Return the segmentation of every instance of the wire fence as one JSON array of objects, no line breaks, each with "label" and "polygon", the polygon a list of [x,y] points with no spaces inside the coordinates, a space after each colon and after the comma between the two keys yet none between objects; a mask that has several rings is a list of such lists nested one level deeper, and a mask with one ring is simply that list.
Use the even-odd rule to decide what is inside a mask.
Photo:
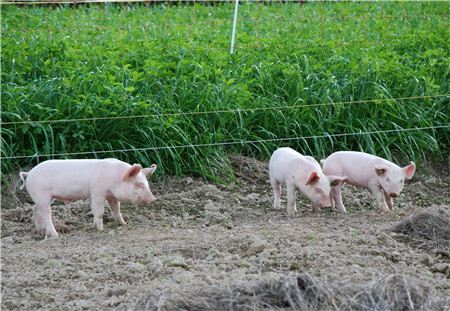
[{"label": "wire fence", "polygon": [[[218,24],[232,25],[232,10],[224,11],[223,3],[235,1],[211,1],[201,0],[181,1],[144,0],[114,1],[33,1],[2,1],[1,5],[23,7],[23,16],[20,24],[2,24],[1,36],[16,36],[18,45],[26,43],[30,36],[37,35],[40,40],[45,40],[42,35],[47,35],[47,40],[51,45],[57,34],[71,37],[74,51],[80,51],[80,41],[86,40],[95,46],[96,52],[102,40],[102,34],[117,31],[122,57],[126,48],[126,38],[132,31],[139,31],[142,42],[150,42],[157,31],[165,48],[175,48],[177,43],[170,40],[171,36],[183,37],[194,52],[199,45],[218,50],[230,49],[231,28],[228,32],[218,34]],[[370,1],[366,1],[356,12],[350,12],[343,5],[344,1],[311,1],[314,5],[313,9],[301,1],[288,1],[298,4],[295,11],[285,12],[282,1],[256,0],[258,1],[242,1],[246,6],[240,13],[237,20],[240,27],[237,31],[235,49],[279,49],[287,47],[306,47],[313,42],[323,42],[330,46],[360,45],[365,47],[390,44],[415,32],[414,23],[420,23],[425,29],[425,36],[434,30],[433,24],[445,22],[444,31],[441,35],[443,44],[448,44],[448,23],[449,10],[444,1],[430,9],[432,1],[423,1],[422,14],[408,14],[407,3],[399,2],[403,14],[393,14],[384,9],[381,1],[381,12],[375,12]],[[22,124],[30,124],[86,122],[102,120],[111,120],[235,113],[271,110],[282,110],[323,106],[347,105],[430,98],[450,98],[450,94],[437,94],[433,95],[395,98],[379,98],[353,101],[250,108],[153,114],[46,120],[25,120],[0,122],[2,128]],[[449,128],[449,124],[433,126],[386,130],[290,137],[271,139],[236,141],[227,141],[215,143],[98,151],[2,156],[1,160],[43,157],[47,158],[95,154],[185,148],[195,148],[283,141],[363,135]],[[98,8],[97,20],[93,22],[91,27],[77,27],[77,12],[87,6]],[[29,28],[27,10],[32,5],[48,6],[44,19],[37,28]],[[104,24],[106,6],[112,3],[121,7],[122,13],[114,26]],[[176,12],[175,7],[182,1],[192,6],[192,13],[189,19],[181,23],[174,18]],[[146,9],[146,17],[137,25],[127,18],[134,13],[128,9],[134,5],[143,5]],[[70,19],[62,23],[58,21],[58,13],[53,11],[60,6],[71,10]],[[391,20],[403,20],[404,26],[400,33],[393,33],[389,26]],[[381,23],[388,30],[381,36],[376,36],[369,31],[373,25]],[[359,22],[358,28],[359,36],[349,39],[348,32],[355,27],[355,21]],[[274,45],[267,39],[273,36],[287,38]],[[275,15],[268,15],[265,6],[278,6]],[[165,15],[156,17],[151,11],[158,7],[160,13],[164,5]],[[199,35],[197,29],[209,27],[209,36]],[[332,16],[327,8],[331,4],[338,8]],[[250,25],[250,30],[240,32],[244,25]]]},{"label": "wire fence", "polygon": [[386,130],[336,134],[327,134],[310,136],[292,137],[286,138],[264,139],[241,141],[235,141],[215,143],[168,146],[140,148],[124,149],[110,150],[81,152],[75,152],[55,154],[47,154],[41,155],[37,154],[33,155],[16,156],[8,157],[3,157],[0,159],[12,159],[45,158],[63,157],[85,155],[95,155],[111,153],[131,152],[142,151],[154,151],[172,149],[195,148],[210,147],[227,146],[231,145],[258,144],[270,142],[283,142],[297,140],[305,140],[321,138],[337,138],[341,137],[361,135],[382,134],[403,132],[427,130],[433,130],[446,128],[450,127],[450,125],[445,125],[441,126],[424,127],[404,129]]},{"label": "wire fence", "polygon": [[246,108],[223,110],[203,111],[185,112],[141,115],[125,116],[113,116],[89,118],[67,119],[43,120],[30,120],[22,121],[0,122],[0,126],[10,125],[25,124],[59,123],[82,122],[88,121],[111,120],[136,119],[139,118],[154,118],[169,117],[182,116],[205,115],[212,114],[235,113],[249,112],[273,110],[279,110],[316,107],[354,104],[367,103],[374,103],[374,104],[382,102],[390,101],[394,102],[404,100],[420,99],[433,98],[450,97],[450,94],[443,94],[441,95],[434,95],[420,96],[396,98],[388,98],[368,100],[363,100],[343,102],[336,103],[332,102],[319,104],[308,104],[284,106],[263,107],[255,108]]}]

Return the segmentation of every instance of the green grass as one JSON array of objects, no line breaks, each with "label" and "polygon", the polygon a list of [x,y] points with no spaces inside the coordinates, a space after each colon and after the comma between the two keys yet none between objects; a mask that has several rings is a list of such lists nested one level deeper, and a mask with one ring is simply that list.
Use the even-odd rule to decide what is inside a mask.
[{"label": "green grass", "polygon": [[[1,139],[2,173],[35,165],[49,157],[8,158],[33,155],[85,153],[61,158],[100,157],[116,157],[128,162],[157,163],[159,176],[193,173],[213,178],[232,177],[227,160],[227,153],[240,153],[266,159],[279,146],[289,146],[319,159],[337,150],[360,150],[388,158],[400,155],[405,165],[411,160],[427,159],[427,154],[439,157],[449,154],[449,96],[423,97],[450,93],[449,39],[448,6],[443,2],[309,2],[305,4],[241,2],[235,55],[229,53],[234,3],[199,4],[111,4],[74,6],[2,6],[1,111],[2,122],[49,121],[2,124]],[[444,128],[409,131],[397,130],[436,126]],[[129,118],[129,116],[160,115],[149,117]],[[266,141],[242,144],[238,141]],[[234,112],[198,113],[224,110]],[[402,16],[406,13],[406,19],[384,16]],[[296,106],[292,108],[275,109],[275,107]],[[330,102],[347,104],[322,105]],[[419,96],[415,99],[393,99]],[[201,147],[179,147],[207,144]],[[381,133],[354,135],[363,132]],[[313,136],[317,138],[288,139]],[[137,149],[133,151],[107,151]]]}]

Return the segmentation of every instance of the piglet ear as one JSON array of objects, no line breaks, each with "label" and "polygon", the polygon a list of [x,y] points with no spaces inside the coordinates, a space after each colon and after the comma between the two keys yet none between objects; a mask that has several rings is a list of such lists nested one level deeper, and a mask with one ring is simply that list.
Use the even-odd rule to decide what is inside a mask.
[{"label": "piglet ear", "polygon": [[122,181],[126,182],[128,180],[135,177],[141,172],[142,168],[140,164],[133,164],[125,173],[122,179]]},{"label": "piglet ear", "polygon": [[158,165],[154,164],[149,168],[144,168],[142,171],[143,175],[147,177],[148,175],[152,175],[157,168],[157,166]]},{"label": "piglet ear", "polygon": [[338,176],[340,177],[334,176],[328,176],[330,180],[330,186],[335,187],[343,184],[348,177],[346,176]]},{"label": "piglet ear", "polygon": [[386,165],[375,165],[375,171],[378,176],[382,176],[387,172],[388,168]]},{"label": "piglet ear", "polygon": [[403,168],[404,171],[406,176],[406,179],[411,179],[415,171],[415,163],[411,161],[409,165]]},{"label": "piglet ear", "polygon": [[318,182],[320,178],[318,174],[316,173],[318,172],[312,172],[307,181],[305,185],[313,184],[314,183]]}]

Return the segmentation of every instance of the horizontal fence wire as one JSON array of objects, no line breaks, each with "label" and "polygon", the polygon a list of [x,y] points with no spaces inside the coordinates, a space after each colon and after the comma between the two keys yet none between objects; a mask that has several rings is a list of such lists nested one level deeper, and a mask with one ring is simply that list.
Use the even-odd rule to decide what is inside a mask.
[{"label": "horizontal fence wire", "polygon": [[346,105],[366,103],[374,103],[390,101],[410,100],[417,99],[433,98],[450,97],[450,94],[437,94],[439,95],[416,96],[412,97],[392,98],[377,99],[340,102],[333,102],[318,104],[308,104],[298,105],[250,108],[245,108],[225,110],[202,111],[186,112],[141,115],[129,116],[117,116],[101,117],[85,118],[69,119],[47,120],[30,120],[6,122],[0,122],[0,126],[10,125],[25,124],[63,123],[109,120],[133,119],[138,118],[156,118],[167,117],[182,116],[205,115],[211,114],[234,113],[251,112],[260,111],[277,110],[294,109],[316,107],[327,106]]},{"label": "horizontal fence wire", "polygon": [[172,149],[190,148],[213,147],[244,144],[255,144],[273,142],[280,142],[298,140],[305,140],[321,138],[331,138],[366,135],[391,133],[427,130],[433,130],[437,129],[450,128],[450,124],[447,125],[402,129],[360,132],[349,133],[331,134],[326,134],[310,136],[303,136],[284,138],[280,138],[256,140],[235,141],[216,143],[194,144],[156,147],[138,148],[127,149],[107,150],[97,151],[79,152],[55,154],[49,154],[41,155],[37,154],[33,155],[15,156],[0,157],[1,160],[12,159],[39,158],[43,157],[46,158],[62,157],[80,155],[92,155],[125,152],[131,152],[154,151]]}]

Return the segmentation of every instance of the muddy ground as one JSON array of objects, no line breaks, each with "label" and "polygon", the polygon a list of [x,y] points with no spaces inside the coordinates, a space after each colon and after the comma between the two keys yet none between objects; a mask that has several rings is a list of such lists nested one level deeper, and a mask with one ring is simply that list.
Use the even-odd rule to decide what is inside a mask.
[{"label": "muddy ground", "polygon": [[2,187],[1,259],[2,310],[123,310],[133,307],[138,301],[159,290],[174,290],[183,291],[235,284],[255,284],[260,281],[277,279],[291,272],[306,272],[320,280],[335,280],[346,283],[361,284],[377,277],[394,273],[404,275],[430,290],[432,296],[444,310],[450,310],[450,248],[434,248],[390,231],[393,226],[410,216],[430,210],[450,210],[450,179],[447,162],[439,169],[417,173],[394,202],[397,211],[389,214],[381,213],[369,191],[345,185],[343,197],[348,213],[344,214],[327,211],[314,213],[303,195],[297,194],[297,212],[295,217],[288,217],[285,210],[277,211],[272,208],[272,192],[268,179],[267,163],[235,155],[231,160],[237,180],[229,185],[209,183],[196,177],[168,178],[162,183],[151,181],[151,188],[158,200],[152,207],[137,207],[124,204],[121,210],[128,225],[122,227],[114,222],[108,209],[105,213],[105,231],[99,232],[94,229],[88,201],[79,201],[66,205],[60,201],[53,204],[53,220],[60,237],[56,239],[41,239],[36,232],[31,209],[32,203],[26,191],[18,191],[18,178],[9,176],[9,184]]}]

